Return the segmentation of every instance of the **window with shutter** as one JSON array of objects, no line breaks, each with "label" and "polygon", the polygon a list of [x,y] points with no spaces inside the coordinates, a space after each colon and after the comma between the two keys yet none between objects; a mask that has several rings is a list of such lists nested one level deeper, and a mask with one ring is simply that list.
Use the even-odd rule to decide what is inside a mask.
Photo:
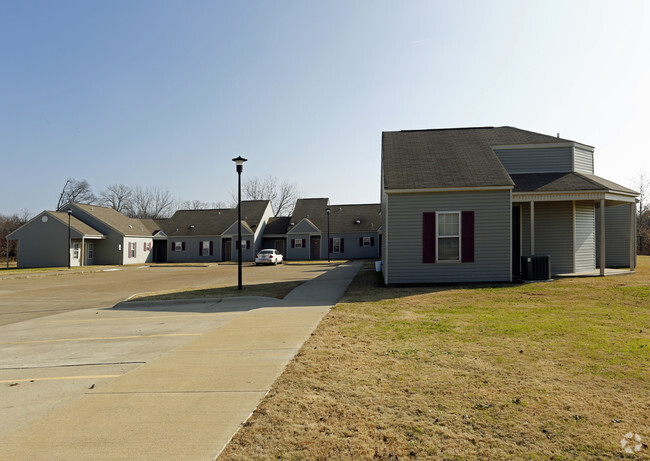
[{"label": "window with shutter", "polygon": [[205,242],[201,241],[199,243],[199,256],[203,256],[203,243]]},{"label": "window with shutter", "polygon": [[436,217],[437,225],[437,261],[460,261],[460,252],[461,248],[460,241],[461,236],[460,231],[461,225],[459,212],[438,212]]},{"label": "window with shutter", "polygon": [[461,255],[463,263],[467,263],[474,262],[474,211],[463,211],[461,214]]}]

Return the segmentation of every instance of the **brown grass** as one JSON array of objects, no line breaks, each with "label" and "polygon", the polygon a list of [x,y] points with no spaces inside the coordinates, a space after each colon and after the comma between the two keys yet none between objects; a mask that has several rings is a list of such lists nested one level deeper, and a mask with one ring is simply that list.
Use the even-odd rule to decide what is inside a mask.
[{"label": "brown grass", "polygon": [[[277,459],[297,460],[354,459],[490,459],[647,459],[650,454],[650,264],[650,257],[640,257],[636,275],[599,278],[562,279],[556,282],[518,285],[423,288],[382,288],[374,272],[360,272],[341,302],[329,313],[257,409],[219,458],[224,460]],[[639,434],[646,445],[637,454],[625,454],[620,441],[628,431]]]}]

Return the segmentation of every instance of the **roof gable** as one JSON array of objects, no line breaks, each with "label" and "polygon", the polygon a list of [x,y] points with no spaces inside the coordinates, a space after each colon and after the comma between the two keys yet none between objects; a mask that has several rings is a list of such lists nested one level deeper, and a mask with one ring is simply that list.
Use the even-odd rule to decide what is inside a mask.
[{"label": "roof gable", "polygon": [[289,229],[286,234],[300,234],[319,233],[322,231],[312,223],[309,218],[303,218],[302,220],[293,226],[290,225]]},{"label": "roof gable", "polygon": [[[238,234],[238,221],[236,221],[224,231],[222,235],[226,235],[233,236]],[[242,231],[242,235],[254,235],[253,231],[246,221],[242,221],[242,225],[241,227]]]}]

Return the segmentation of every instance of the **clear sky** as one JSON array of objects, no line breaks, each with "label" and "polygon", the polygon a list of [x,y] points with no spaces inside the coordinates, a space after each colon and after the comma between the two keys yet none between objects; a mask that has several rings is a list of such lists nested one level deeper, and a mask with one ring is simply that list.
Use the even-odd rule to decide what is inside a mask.
[{"label": "clear sky", "polygon": [[243,178],[271,174],[296,184],[304,197],[329,197],[334,204],[379,202],[381,131],[408,129],[508,125],[570,139],[595,147],[596,174],[633,188],[641,170],[650,173],[647,138],[650,122],[650,2],[644,0],[434,1],[386,0],[206,1],[120,0],[102,1],[0,0],[0,213],[53,209],[66,178],[87,179],[97,194],[109,184],[167,188],[181,200],[228,201],[237,181],[233,157],[246,156]]}]

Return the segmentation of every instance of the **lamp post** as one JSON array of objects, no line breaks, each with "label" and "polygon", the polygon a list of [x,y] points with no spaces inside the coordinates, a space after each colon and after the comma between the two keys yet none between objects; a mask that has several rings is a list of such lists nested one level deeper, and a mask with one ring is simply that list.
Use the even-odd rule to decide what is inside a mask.
[{"label": "lamp post", "polygon": [[68,216],[68,269],[72,268],[71,267],[71,219],[72,209],[68,208],[67,212]]},{"label": "lamp post", "polygon": [[331,210],[328,206],[326,209],[327,217],[327,238],[328,258],[328,262],[330,262],[330,253],[331,249],[330,244],[330,214]]},{"label": "lamp post", "polygon": [[248,160],[240,156],[236,158],[232,159],[236,164],[236,170],[238,174],[238,245],[238,290],[242,290],[242,254],[241,231],[242,216],[241,203],[241,174],[243,170],[243,164]]}]

